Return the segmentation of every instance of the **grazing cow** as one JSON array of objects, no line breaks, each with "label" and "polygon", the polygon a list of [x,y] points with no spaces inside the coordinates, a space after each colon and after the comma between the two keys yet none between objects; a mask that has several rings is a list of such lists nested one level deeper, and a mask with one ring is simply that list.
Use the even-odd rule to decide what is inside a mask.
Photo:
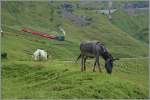
[{"label": "grazing cow", "polygon": [[116,58],[118,59],[114,59],[108,51],[104,46],[103,44],[97,41],[84,41],[86,42],[82,42],[80,45],[80,50],[81,52],[78,58],[77,59],[78,61],[81,57],[81,71],[85,71],[86,69],[85,62],[86,64],[86,59],[89,58],[96,58],[95,61],[93,69],[93,72],[95,72],[95,67],[97,63],[100,73],[101,71],[101,70],[99,62],[99,56],[103,56],[102,57],[105,61],[105,66],[106,70],[108,73],[112,73],[113,63],[113,61],[118,60],[120,59]]},{"label": "grazing cow", "polygon": [[34,53],[32,57],[35,59],[33,60],[47,60],[48,56],[47,52],[43,51],[45,50],[37,49]]}]

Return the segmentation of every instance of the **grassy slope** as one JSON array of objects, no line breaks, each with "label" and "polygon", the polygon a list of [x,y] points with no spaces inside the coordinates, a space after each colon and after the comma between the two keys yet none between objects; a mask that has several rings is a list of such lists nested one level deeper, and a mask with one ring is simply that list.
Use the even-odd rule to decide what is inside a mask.
[{"label": "grassy slope", "polygon": [[[52,34],[51,31],[56,30],[55,26],[58,24],[62,24],[62,26],[66,31],[67,33],[66,40],[76,45],[71,47],[70,48],[69,50],[60,46],[54,46],[61,50],[62,49],[68,52],[71,52],[70,49],[74,50],[79,51],[78,46],[82,39],[83,40],[94,40],[92,39],[99,40],[105,43],[105,44],[115,56],[124,57],[132,57],[145,56],[147,55],[147,51],[146,46],[145,46],[141,43],[133,38],[129,35],[113,25],[109,22],[105,16],[91,12],[78,10],[76,13],[79,14],[87,15],[91,17],[92,17],[93,21],[91,25],[86,27],[80,27],[80,26],[73,23],[66,19],[61,17],[56,13],[53,13],[55,17],[53,23],[49,20],[51,16],[50,15],[48,10],[47,10],[49,7],[47,3],[43,2],[40,3],[40,7],[38,6],[39,2],[34,3],[30,2],[19,2],[21,3],[15,2],[4,2],[4,5],[1,6],[5,9],[2,9],[2,19],[8,19],[6,20],[2,20],[2,27],[4,32],[9,32],[9,28],[13,29],[13,33],[23,33],[19,31],[24,27],[35,29],[35,30],[45,32]],[[52,41],[42,39],[38,41],[45,41],[47,44],[51,44]],[[56,49],[52,47],[51,50],[55,51]],[[123,48],[118,46],[126,46]],[[62,41],[60,44],[64,44]],[[74,51],[72,53],[74,56]],[[43,6],[45,7],[43,9],[42,5]],[[43,45],[43,48],[48,49],[44,47]],[[135,48],[139,48],[135,50]],[[49,49],[48,52],[50,52]],[[29,37],[31,36],[30,34]],[[21,45],[21,40],[20,43]]]},{"label": "grassy slope", "polygon": [[122,60],[119,62],[117,62],[116,61],[112,76],[105,73],[104,65],[103,63],[101,64],[103,73],[98,73],[100,72],[93,73],[91,69],[92,63],[88,62],[87,72],[81,73],[79,70],[79,66],[78,64],[74,64],[71,62],[67,62],[52,60],[45,62],[20,61],[10,61],[6,63],[4,63],[4,66],[2,72],[3,78],[2,82],[3,86],[2,90],[2,96],[5,98],[147,98],[148,94],[148,66],[147,59],[137,60],[139,59],[132,60],[128,59],[130,60]]},{"label": "grassy slope", "polygon": [[[95,73],[91,72],[91,67],[88,68],[88,72],[80,73],[79,68],[79,64],[70,63],[61,61],[57,61],[56,59],[63,60],[74,60],[79,53],[79,49],[78,47],[81,40],[87,40],[97,39],[105,43],[106,45],[115,56],[124,57],[135,57],[142,56],[147,54],[147,48],[143,44],[136,40],[126,33],[121,30],[110,23],[105,16],[97,14],[91,12],[87,12],[84,14],[87,14],[93,18],[93,23],[89,26],[85,27],[81,27],[71,22],[64,18],[57,16],[53,22],[50,21],[48,16],[50,16],[47,10],[48,4],[40,2],[40,7],[39,2],[33,3],[21,2],[21,4],[14,2],[2,2],[2,19],[2,28],[4,32],[4,37],[2,37],[2,51],[6,51],[8,54],[8,59],[2,61],[3,66],[2,71],[3,80],[2,81],[3,88],[2,89],[2,94],[3,98],[107,98],[148,98],[148,66],[147,59],[141,60],[123,60],[115,63],[114,71],[111,76],[106,74],[103,67],[103,73]],[[37,37],[30,34],[21,32],[20,29],[23,27],[28,27],[37,30],[50,33],[50,30],[56,29],[53,27],[60,21],[56,21],[58,18],[61,22],[63,28],[67,31],[66,41],[62,42],[52,40],[48,40]],[[52,58],[45,62],[36,62],[32,61],[31,54],[38,48],[42,48],[48,51]],[[79,9],[76,13],[79,14],[83,14],[85,13]],[[92,66],[92,64],[88,62],[87,66]],[[128,46],[126,47],[115,47],[113,46]]]},{"label": "grassy slope", "polygon": [[[136,16],[128,16],[125,12],[119,11],[118,11],[113,14],[113,18],[112,23],[124,31],[128,33],[135,38],[147,43],[148,43],[149,39],[148,41],[148,21],[149,23],[148,18],[148,10],[144,15]],[[137,10],[137,13],[140,13],[140,10]],[[144,12],[143,10],[142,12]]]}]

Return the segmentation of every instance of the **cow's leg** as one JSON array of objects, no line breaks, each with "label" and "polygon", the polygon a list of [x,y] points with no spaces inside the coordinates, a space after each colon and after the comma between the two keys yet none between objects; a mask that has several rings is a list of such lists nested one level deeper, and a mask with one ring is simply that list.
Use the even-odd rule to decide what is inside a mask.
[{"label": "cow's leg", "polygon": [[84,57],[84,71],[86,71],[86,66],[85,65],[87,57]]},{"label": "cow's leg", "polygon": [[41,62],[42,59],[42,55],[40,51],[39,53],[39,59]]},{"label": "cow's leg", "polygon": [[95,58],[95,60],[93,70],[93,72],[95,72],[96,60]]},{"label": "cow's leg", "polygon": [[100,65],[99,61],[99,57],[98,56],[97,62],[99,70],[100,73],[101,71]]},{"label": "cow's leg", "polygon": [[37,56],[34,56],[34,60],[37,60]]},{"label": "cow's leg", "polygon": [[37,61],[38,59],[38,55],[34,55],[34,60]]},{"label": "cow's leg", "polygon": [[96,62],[98,66],[99,70],[100,73],[101,71],[101,70],[99,62],[99,53],[97,53],[96,56]]},{"label": "cow's leg", "polygon": [[84,60],[84,56],[82,54],[81,59],[81,70],[83,73],[83,68]]},{"label": "cow's leg", "polygon": [[44,57],[44,60],[47,60],[47,55],[44,55],[43,59]]},{"label": "cow's leg", "polygon": [[100,68],[99,59],[99,53],[96,54],[95,64],[94,62],[93,72],[95,72],[96,62],[97,64],[100,72]]}]

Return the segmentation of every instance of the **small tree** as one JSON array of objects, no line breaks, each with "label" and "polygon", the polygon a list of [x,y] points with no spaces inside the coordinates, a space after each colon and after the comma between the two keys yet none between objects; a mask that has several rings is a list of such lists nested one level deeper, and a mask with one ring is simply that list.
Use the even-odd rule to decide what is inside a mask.
[{"label": "small tree", "polygon": [[3,31],[1,29],[1,35],[3,38]]},{"label": "small tree", "polygon": [[54,10],[51,6],[50,15],[50,21],[53,21],[54,19]]}]

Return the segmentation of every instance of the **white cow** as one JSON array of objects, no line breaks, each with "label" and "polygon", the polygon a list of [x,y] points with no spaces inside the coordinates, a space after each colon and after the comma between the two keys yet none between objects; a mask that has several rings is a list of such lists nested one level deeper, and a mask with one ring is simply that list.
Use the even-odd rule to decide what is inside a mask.
[{"label": "white cow", "polygon": [[48,57],[47,52],[43,51],[45,50],[37,49],[33,54],[33,56],[32,56],[34,60],[47,60]]}]

